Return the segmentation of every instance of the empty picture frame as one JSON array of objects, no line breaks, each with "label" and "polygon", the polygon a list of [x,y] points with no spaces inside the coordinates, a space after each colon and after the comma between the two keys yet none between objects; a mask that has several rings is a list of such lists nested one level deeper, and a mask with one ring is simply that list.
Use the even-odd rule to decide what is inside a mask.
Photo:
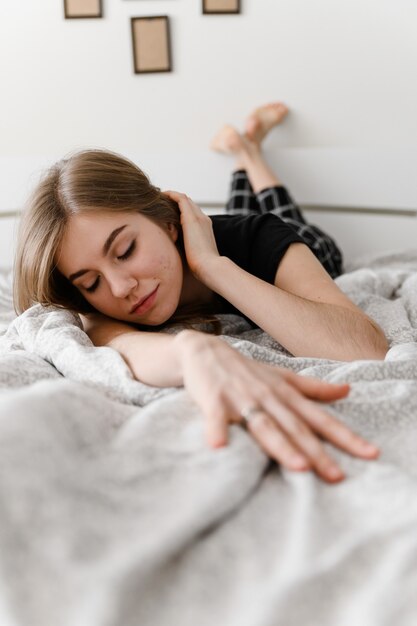
[{"label": "empty picture frame", "polygon": [[64,0],[64,11],[66,19],[77,18],[97,18],[102,17],[102,0]]},{"label": "empty picture frame", "polygon": [[171,51],[169,19],[165,14],[164,16],[155,16],[137,17],[131,18],[133,55],[134,61],[134,69],[135,73],[172,72]]},{"label": "empty picture frame", "polygon": [[240,13],[240,0],[202,0],[203,8],[203,14],[235,14]]}]

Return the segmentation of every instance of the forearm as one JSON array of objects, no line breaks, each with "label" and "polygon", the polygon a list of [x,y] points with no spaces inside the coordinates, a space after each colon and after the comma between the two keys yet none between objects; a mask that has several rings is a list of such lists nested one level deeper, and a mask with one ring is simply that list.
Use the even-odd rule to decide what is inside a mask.
[{"label": "forearm", "polygon": [[94,345],[111,347],[118,351],[126,362],[135,378],[146,384],[159,387],[174,387],[183,385],[183,357],[191,347],[191,343],[195,344],[204,342],[205,335],[196,331],[182,331],[175,336],[160,332],[146,332],[140,331],[128,324],[99,315],[92,315],[88,317],[82,316],[83,326]]},{"label": "forearm", "polygon": [[383,359],[387,348],[385,337],[380,328],[362,312],[336,305],[302,298],[261,280],[243,270],[227,258],[219,256],[216,267],[212,266],[210,274],[205,277],[206,284],[267,332],[295,356],[307,356],[340,360],[369,359]]},{"label": "forearm", "polygon": [[175,336],[159,333],[149,333],[138,331],[134,333],[121,334],[109,341],[107,345],[115,349],[122,355],[136,379],[146,384],[158,387],[178,387],[184,385],[178,355],[175,351]]}]

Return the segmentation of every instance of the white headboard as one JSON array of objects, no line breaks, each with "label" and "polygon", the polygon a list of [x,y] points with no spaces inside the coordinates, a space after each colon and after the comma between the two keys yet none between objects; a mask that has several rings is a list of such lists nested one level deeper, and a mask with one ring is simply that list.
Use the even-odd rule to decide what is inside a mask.
[{"label": "white headboard", "polygon": [[[335,236],[348,259],[369,253],[408,248],[417,246],[417,185],[413,169],[417,161],[417,149],[364,150],[344,149],[276,149],[271,141],[265,151],[268,161],[300,205],[304,207],[308,218]],[[205,151],[201,153],[128,154],[150,177],[153,183],[162,188],[184,191],[209,212],[221,212],[227,199],[228,188],[233,161],[229,157]],[[0,188],[0,265],[11,265],[18,214],[34,184],[43,170],[57,160],[57,156],[0,158],[0,168],[5,175]]]}]

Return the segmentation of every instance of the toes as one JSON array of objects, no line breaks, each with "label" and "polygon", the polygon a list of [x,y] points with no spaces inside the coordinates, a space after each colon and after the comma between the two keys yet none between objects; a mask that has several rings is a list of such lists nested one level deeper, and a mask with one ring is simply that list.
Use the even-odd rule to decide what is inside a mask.
[{"label": "toes", "polygon": [[274,110],[281,113],[284,112],[286,112],[288,110],[285,104],[279,102],[277,103],[272,103],[269,107]]}]

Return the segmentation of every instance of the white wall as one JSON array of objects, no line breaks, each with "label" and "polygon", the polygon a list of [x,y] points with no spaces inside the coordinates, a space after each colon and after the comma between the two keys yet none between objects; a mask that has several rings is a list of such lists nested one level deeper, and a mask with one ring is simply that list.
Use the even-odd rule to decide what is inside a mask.
[{"label": "white wall", "polygon": [[[417,154],[417,47],[416,38],[417,4],[412,0],[248,0],[242,0],[242,15],[202,16],[200,0],[104,0],[104,19],[64,20],[62,0],[0,0],[0,211],[20,208],[40,169],[72,150],[92,146],[107,147],[130,156],[149,172],[156,184],[185,190],[200,201],[223,201],[227,189],[229,158],[210,154],[207,147],[213,132],[226,121],[240,126],[248,112],[257,104],[280,98],[292,107],[285,125],[267,140],[267,153],[300,202],[333,205],[417,208],[417,186],[414,173]],[[130,16],[168,14],[171,21],[174,72],[166,74],[134,75],[132,65]]]}]

